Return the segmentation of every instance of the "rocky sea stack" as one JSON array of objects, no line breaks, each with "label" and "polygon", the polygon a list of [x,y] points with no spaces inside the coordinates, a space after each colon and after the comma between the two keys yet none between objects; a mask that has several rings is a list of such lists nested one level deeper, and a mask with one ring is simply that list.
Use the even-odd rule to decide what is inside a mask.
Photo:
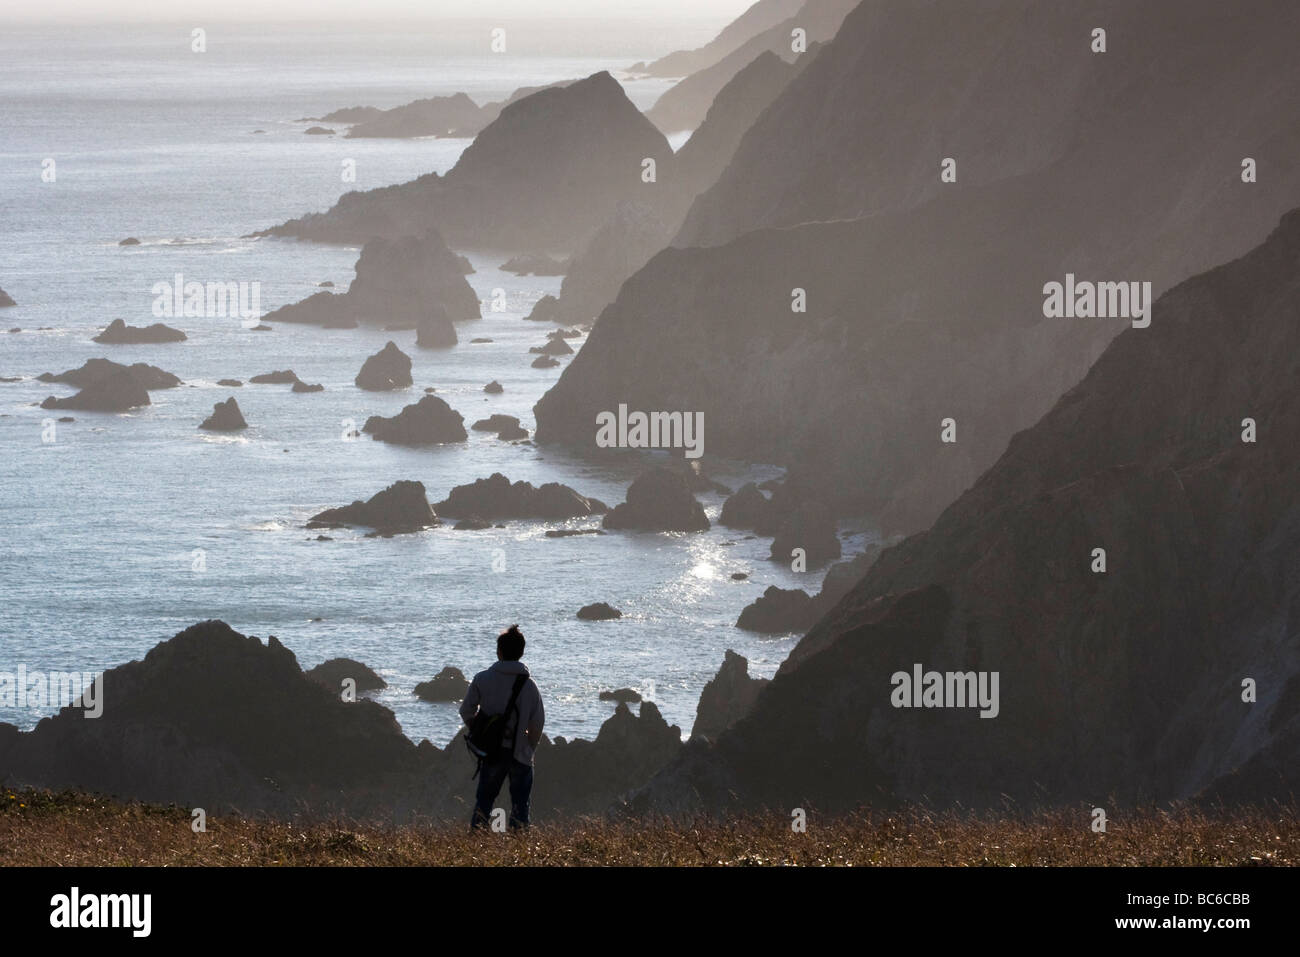
[{"label": "rocky sea stack", "polygon": [[428,502],[424,485],[417,481],[402,480],[397,482],[363,502],[359,500],[347,506],[325,510],[313,516],[305,526],[309,529],[359,526],[373,529],[373,534],[385,536],[396,534],[417,532],[437,524],[436,514]]},{"label": "rocky sea stack", "polygon": [[248,426],[234,397],[230,397],[223,402],[219,402],[214,405],[213,413],[200,424],[200,430],[226,432],[243,430]]},{"label": "rocky sea stack", "polygon": [[642,474],[629,486],[626,502],[615,507],[604,517],[603,526],[608,529],[626,529],[656,531],[701,531],[709,529],[710,524],[703,507],[694,497],[686,480],[679,472],[665,467],[655,467]]}]

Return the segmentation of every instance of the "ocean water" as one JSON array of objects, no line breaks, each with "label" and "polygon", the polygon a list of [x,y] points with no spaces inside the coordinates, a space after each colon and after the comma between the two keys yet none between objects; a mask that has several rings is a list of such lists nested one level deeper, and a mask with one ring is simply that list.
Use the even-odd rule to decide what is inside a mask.
[{"label": "ocean water", "polygon": [[[632,62],[707,40],[717,23],[651,31],[516,30],[514,56],[480,52],[481,24],[426,31],[379,27],[211,27],[204,55],[189,51],[189,26],[62,28],[5,25],[0,31],[0,284],[20,305],[0,312],[0,376],[21,378],[0,385],[0,671],[97,671],[137,658],[190,623],[218,617],[246,634],[279,636],[306,668],[338,655],[360,659],[389,681],[374,698],[393,710],[407,735],[445,745],[460,725],[453,706],[421,703],[411,689],[449,664],[471,675],[494,660],[494,637],[503,626],[518,621],[528,638],[527,660],[548,699],[548,733],[592,738],[614,706],[598,700],[599,690],[629,686],[648,694],[688,734],[700,691],[731,647],[751,660],[751,673],[771,676],[798,636],[761,637],[734,628],[738,613],[770,584],[817,590],[824,568],[799,574],[766,559],[769,541],[718,527],[695,535],[615,533],[547,540],[542,522],[464,533],[447,526],[386,540],[344,530],[319,543],[302,525],[316,511],[370,496],[398,479],[419,479],[436,502],[454,486],[501,471],[512,480],[560,481],[614,505],[653,454],[594,464],[558,448],[512,445],[474,431],[465,443],[414,451],[345,436],[350,424],[398,411],[431,386],[470,422],[495,412],[515,415],[532,430],[532,406],[561,372],[529,367],[548,327],[522,320],[539,297],[558,291],[560,278],[515,277],[498,269],[511,250],[464,250],[478,270],[469,280],[485,303],[497,288],[506,290],[508,309],[459,326],[460,345],[445,351],[416,350],[412,334],[276,325],[271,333],[245,330],[237,319],[171,317],[189,341],[155,346],[100,346],[89,340],[114,317],[136,326],[154,322],[152,287],[177,275],[202,282],[259,281],[264,311],[306,297],[324,280],[347,287],[359,249],[241,236],[329,204],[341,194],[451,168],[465,140],[358,140],[303,135],[304,119],[349,104],[388,106],[463,89],[480,101],[504,97],[515,88],[614,70],[637,105],[646,109],[670,83],[616,73]],[[36,404],[74,389],[34,381],[40,372],[70,369],[95,356],[155,364],[182,377],[184,387],[151,393],[153,405],[127,414],[49,413]],[[364,393],[351,383],[363,360],[392,338],[414,359],[415,387],[398,394]],[[234,394],[252,428],[234,437],[197,430],[214,403]],[[218,387],[215,381],[286,368],[326,391],[294,395],[287,386]],[[778,468],[705,459],[713,477],[732,486],[781,474]],[[618,622],[581,623],[576,609],[605,600],[625,612]],[[57,708],[0,707],[0,719],[27,728]],[[847,557],[874,536],[859,522],[843,527]],[[356,183],[342,182],[342,163],[355,160]],[[701,494],[714,521],[723,497]],[[503,396],[481,392],[492,378],[505,385]],[[74,416],[47,437],[46,419]],[[55,161],[53,182],[41,179],[46,159]]]}]

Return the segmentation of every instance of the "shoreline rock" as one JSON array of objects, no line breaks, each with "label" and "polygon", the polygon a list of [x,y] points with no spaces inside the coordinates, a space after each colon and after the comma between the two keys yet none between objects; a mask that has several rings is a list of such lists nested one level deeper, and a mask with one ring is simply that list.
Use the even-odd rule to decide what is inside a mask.
[{"label": "shoreline rock", "polygon": [[384,489],[365,501],[358,500],[347,506],[327,509],[313,516],[306,524],[306,529],[319,529],[360,526],[374,529],[369,537],[414,533],[439,524],[435,510],[429,505],[423,483],[403,479]]},{"label": "shoreline rock", "polygon": [[159,344],[186,341],[188,337],[185,333],[161,323],[155,323],[145,327],[128,326],[123,319],[118,318],[113,320],[104,330],[92,339],[95,343],[128,345],[139,344]]},{"label": "shoreline rock", "polygon": [[244,430],[248,426],[235,399],[231,397],[223,402],[217,402],[214,406],[212,414],[201,423],[198,428],[207,431],[214,431],[227,432]]}]

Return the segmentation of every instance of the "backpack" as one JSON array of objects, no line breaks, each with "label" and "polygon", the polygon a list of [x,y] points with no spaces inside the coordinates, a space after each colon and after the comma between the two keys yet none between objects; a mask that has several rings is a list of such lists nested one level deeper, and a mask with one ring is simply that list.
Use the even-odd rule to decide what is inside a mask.
[{"label": "backpack", "polygon": [[[508,716],[513,709],[517,712],[517,700],[520,692],[528,679],[529,674],[521,674],[516,676],[506,708],[502,713],[489,715],[480,710],[474,717],[464,736],[466,745],[472,756],[476,757],[480,770],[483,760],[494,761],[503,756],[503,740]],[[523,732],[516,721],[516,735]],[[479,773],[476,768],[475,776]]]}]

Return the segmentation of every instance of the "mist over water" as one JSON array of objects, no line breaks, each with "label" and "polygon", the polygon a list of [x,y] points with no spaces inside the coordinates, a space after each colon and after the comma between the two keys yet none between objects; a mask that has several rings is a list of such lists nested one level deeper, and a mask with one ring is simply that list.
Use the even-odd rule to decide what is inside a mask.
[{"label": "mist over water", "polygon": [[[601,688],[649,689],[668,720],[689,732],[699,694],[730,647],[749,658],[752,675],[771,676],[797,636],[764,638],[733,627],[740,610],[771,584],[816,592],[824,568],[800,575],[767,560],[769,541],[721,527],[696,535],[616,533],[547,540],[548,523],[508,522],[505,529],[455,532],[450,526],[386,540],[338,529],[323,543],[301,526],[316,511],[366,498],[400,478],[421,480],[435,503],[453,487],[500,471],[513,480],[562,482],[614,505],[650,458],[638,456],[594,465],[556,449],[506,444],[489,433],[471,432],[468,442],[422,450],[343,438],[347,422],[396,413],[431,387],[470,423],[495,412],[516,416],[532,431],[532,406],[563,370],[529,367],[550,325],[523,320],[541,295],[558,293],[560,278],[516,277],[497,268],[514,250],[464,250],[478,271],[467,279],[484,302],[483,320],[458,324],[459,346],[445,351],[416,350],[413,333],[276,324],[272,333],[245,330],[237,319],[165,318],[190,341],[171,345],[107,346],[89,340],[114,318],[148,325],[155,283],[259,281],[263,311],[306,298],[328,279],[341,292],[351,280],[360,247],[239,238],[288,218],[329,207],[341,194],[449,170],[469,140],[360,140],[304,135],[305,119],[351,105],[388,106],[464,90],[481,103],[517,89],[612,70],[636,105],[646,109],[671,82],[619,76],[631,62],[708,39],[714,26],[694,23],[632,51],[625,37],[582,34],[564,54],[562,31],[546,40],[546,52],[503,58],[469,53],[471,32],[417,35],[388,28],[223,27],[209,32],[209,53],[190,54],[187,28],[7,28],[0,37],[0,94],[7,106],[0,149],[0,283],[20,304],[5,311],[0,338],[0,375],[25,377],[0,389],[0,670],[100,670],[131,660],[194,621],[220,617],[245,634],[279,636],[306,668],[338,655],[363,660],[390,683],[375,699],[393,709],[408,736],[444,744],[461,724],[453,706],[420,703],[410,690],[449,664],[471,675],[492,661],[497,630],[518,621],[530,641],[526,658],[548,697],[547,733],[591,738],[614,705],[597,700]],[[33,380],[97,357],[154,364],[181,377],[184,387],[151,392],[152,406],[119,415],[73,411],[52,444],[41,441],[42,421],[62,415],[32,405],[71,388]],[[351,382],[362,362],[391,338],[412,357],[415,387],[396,393],[361,393]],[[252,427],[234,437],[199,432],[197,424],[231,394]],[[731,467],[705,456],[712,477],[733,487],[781,474],[775,469]],[[294,395],[287,386],[246,384],[251,375],[287,368],[325,392]],[[625,613],[621,621],[588,623],[573,618],[579,606],[606,600]],[[842,526],[846,558],[860,551],[868,537],[861,525]],[[30,729],[45,711],[0,709],[0,719]],[[715,523],[723,497],[701,492],[699,498]],[[41,183],[41,161],[57,160],[57,183]],[[486,305],[496,287],[508,291],[505,313]],[[356,183],[339,178],[344,159],[356,160]],[[506,388],[498,397],[481,392],[495,378]],[[243,389],[217,387],[223,377],[243,380]],[[492,571],[499,549],[507,568]],[[193,571],[196,549],[207,570]]]}]

